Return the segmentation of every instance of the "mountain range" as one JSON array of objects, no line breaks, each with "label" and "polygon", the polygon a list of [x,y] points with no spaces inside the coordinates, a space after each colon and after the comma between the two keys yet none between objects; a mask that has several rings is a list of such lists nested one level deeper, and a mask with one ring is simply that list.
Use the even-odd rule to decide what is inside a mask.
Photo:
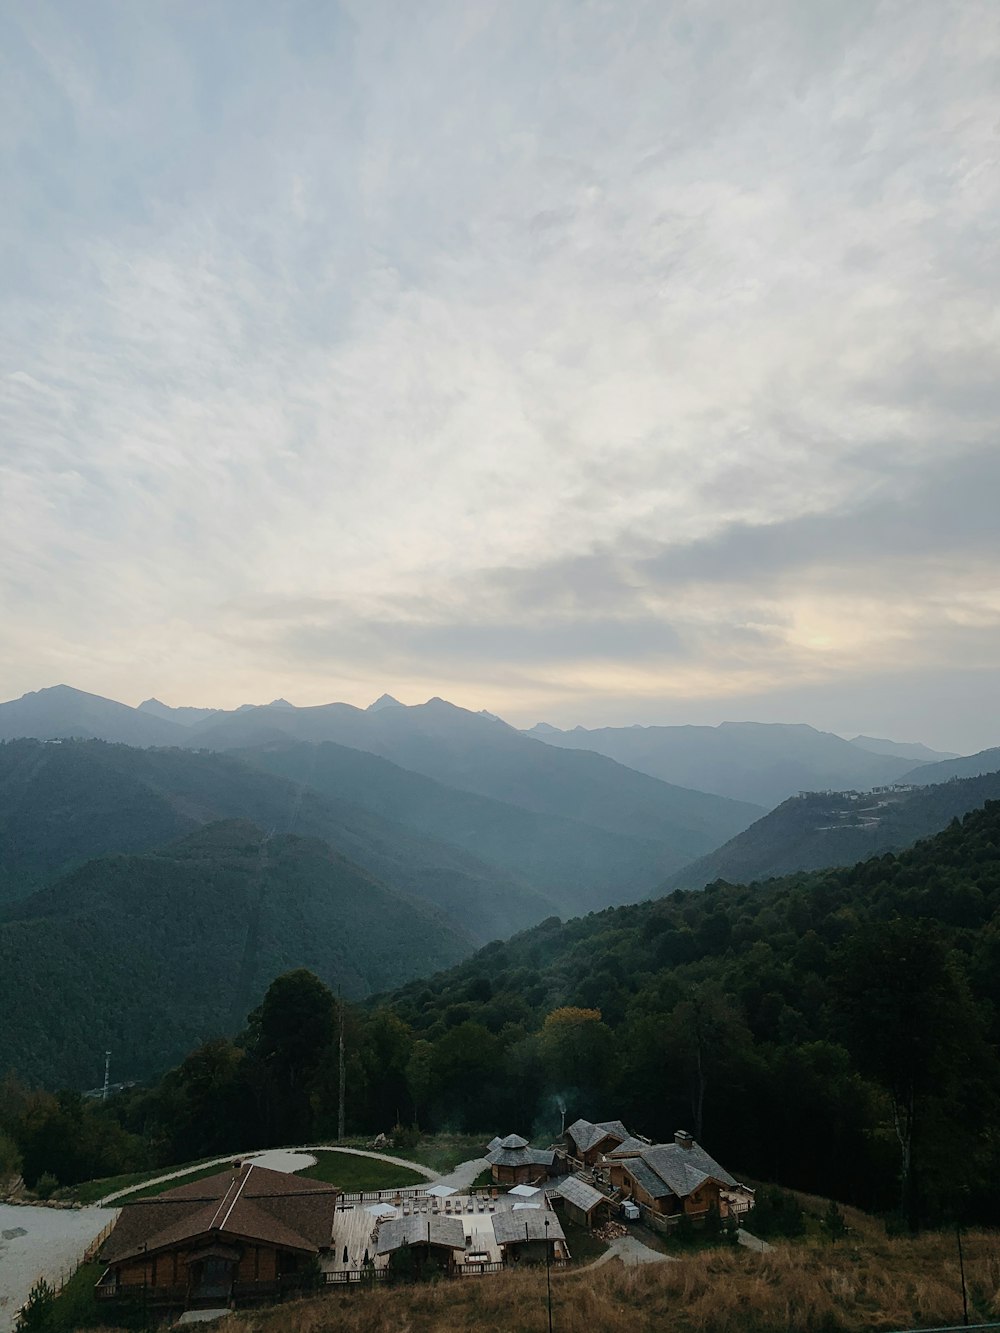
[{"label": "mountain range", "polygon": [[542,723],[526,733],[553,747],[597,752],[659,779],[770,808],[801,791],[863,789],[905,780],[917,762],[952,758],[927,748],[858,737],[852,742],[803,724],[723,723],[718,726],[640,726],[562,731]]}]

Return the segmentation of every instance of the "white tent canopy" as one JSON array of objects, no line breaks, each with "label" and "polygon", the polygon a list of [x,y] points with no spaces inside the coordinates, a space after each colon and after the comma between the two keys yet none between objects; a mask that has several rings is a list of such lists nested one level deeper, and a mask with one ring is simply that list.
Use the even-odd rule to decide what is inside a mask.
[{"label": "white tent canopy", "polygon": [[391,1204],[385,1203],[380,1203],[367,1206],[366,1211],[375,1217],[381,1219],[396,1218],[400,1216],[399,1210]]},{"label": "white tent canopy", "polygon": [[435,1185],[425,1191],[427,1196],[443,1198],[453,1195],[457,1192],[454,1188],[443,1185]]},{"label": "white tent canopy", "polygon": [[520,1198],[529,1198],[538,1195],[540,1192],[539,1188],[521,1184],[511,1189],[508,1193],[512,1196],[516,1196]]},{"label": "white tent canopy", "polygon": [[540,1202],[519,1202],[512,1205],[512,1211],[523,1210],[533,1210],[540,1209],[542,1206]]}]

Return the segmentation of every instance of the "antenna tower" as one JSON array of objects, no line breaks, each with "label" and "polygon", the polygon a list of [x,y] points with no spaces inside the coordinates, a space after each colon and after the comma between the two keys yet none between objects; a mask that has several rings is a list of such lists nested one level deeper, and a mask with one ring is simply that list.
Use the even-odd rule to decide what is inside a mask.
[{"label": "antenna tower", "polygon": [[102,1101],[106,1101],[108,1096],[111,1051],[106,1049],[105,1056],[105,1065],[103,1086],[102,1093]]}]

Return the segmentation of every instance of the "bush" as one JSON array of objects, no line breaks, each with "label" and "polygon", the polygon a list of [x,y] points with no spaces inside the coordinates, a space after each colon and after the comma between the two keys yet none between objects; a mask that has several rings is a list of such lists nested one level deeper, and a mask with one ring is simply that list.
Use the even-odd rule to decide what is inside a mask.
[{"label": "bush", "polygon": [[766,1187],[758,1190],[754,1205],[746,1220],[746,1229],[759,1238],[779,1237],[792,1238],[803,1235],[805,1231],[805,1222],[803,1210],[793,1195],[776,1187]]},{"label": "bush", "polygon": [[829,1239],[834,1240],[841,1239],[848,1230],[844,1217],[835,1201],[831,1200],[822,1221],[825,1232]]},{"label": "bush", "polygon": [[50,1199],[52,1195],[59,1187],[59,1182],[55,1176],[49,1172],[45,1172],[35,1181],[34,1191],[39,1199],[46,1200]]},{"label": "bush", "polygon": [[415,1125],[407,1127],[397,1123],[393,1128],[390,1136],[393,1147],[398,1150],[413,1151],[421,1137],[421,1130]]}]

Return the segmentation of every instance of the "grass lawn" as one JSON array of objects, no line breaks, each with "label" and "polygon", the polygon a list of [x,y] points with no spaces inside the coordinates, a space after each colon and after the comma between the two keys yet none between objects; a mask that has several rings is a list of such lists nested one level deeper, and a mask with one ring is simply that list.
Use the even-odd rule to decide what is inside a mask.
[{"label": "grass lawn", "polygon": [[397,1155],[420,1163],[442,1174],[449,1172],[462,1162],[485,1156],[486,1144],[491,1136],[486,1134],[469,1135],[440,1134],[421,1138],[412,1149],[393,1148],[389,1150]]},{"label": "grass lawn", "polygon": [[[226,1162],[187,1170],[183,1176],[153,1184],[131,1191],[116,1201],[114,1206],[144,1198],[156,1196],[181,1185],[219,1174],[227,1170]],[[168,1170],[179,1168],[164,1168]]]},{"label": "grass lawn", "polygon": [[347,1193],[388,1189],[431,1184],[426,1178],[409,1169],[374,1158],[360,1157],[334,1150],[315,1153],[317,1164],[296,1174],[335,1184]]},{"label": "grass lawn", "polygon": [[56,1333],[69,1333],[74,1330],[100,1325],[104,1312],[99,1309],[94,1296],[94,1287],[103,1272],[103,1266],[97,1263],[82,1264],[56,1297],[53,1308],[53,1322],[49,1327]]},{"label": "grass lawn", "polygon": [[[184,1169],[187,1165],[193,1170],[203,1163],[213,1159],[200,1159],[189,1164],[179,1164],[175,1167],[159,1167],[117,1176],[92,1180],[58,1190],[54,1198],[74,1200],[86,1204],[94,1203],[109,1194],[133,1185],[140,1185],[151,1178],[169,1171]],[[153,1192],[160,1192],[159,1187]],[[222,1166],[214,1169],[222,1170]]]}]

